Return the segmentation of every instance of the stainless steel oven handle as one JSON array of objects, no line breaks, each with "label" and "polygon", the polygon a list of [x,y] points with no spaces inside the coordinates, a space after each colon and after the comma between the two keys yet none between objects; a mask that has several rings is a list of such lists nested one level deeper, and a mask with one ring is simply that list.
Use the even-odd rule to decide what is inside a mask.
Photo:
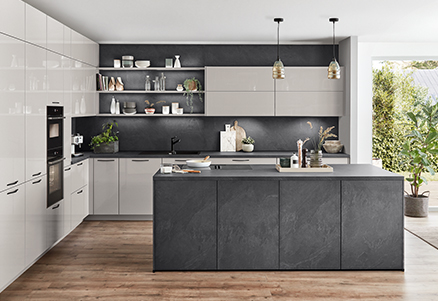
[{"label": "stainless steel oven handle", "polygon": [[66,119],[66,117],[47,117],[48,120],[59,120]]},{"label": "stainless steel oven handle", "polygon": [[63,158],[48,162],[48,165],[52,165],[56,164],[65,160],[66,158],[65,157]]}]

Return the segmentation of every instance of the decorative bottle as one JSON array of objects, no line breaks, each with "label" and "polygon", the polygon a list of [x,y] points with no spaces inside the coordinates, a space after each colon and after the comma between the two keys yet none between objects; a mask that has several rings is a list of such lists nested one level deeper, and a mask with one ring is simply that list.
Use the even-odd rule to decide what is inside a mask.
[{"label": "decorative bottle", "polygon": [[154,84],[154,89],[155,91],[159,91],[160,89],[160,83],[159,78],[160,77],[156,76],[154,82],[153,80]]},{"label": "decorative bottle", "polygon": [[111,114],[115,114],[116,112],[116,101],[114,96],[113,95],[110,107],[110,112]]},{"label": "decorative bottle", "polygon": [[165,84],[166,76],[165,78],[164,73],[162,73],[160,79],[160,89],[161,91],[165,91]]},{"label": "decorative bottle", "polygon": [[115,114],[120,114],[120,104],[118,100],[116,102],[116,110]]},{"label": "decorative bottle", "polygon": [[146,76],[145,85],[145,89],[146,91],[150,91],[151,89],[151,81],[149,75]]},{"label": "decorative bottle", "polygon": [[298,157],[295,153],[291,156],[291,160],[290,158],[291,162],[290,163],[292,168],[299,168]]}]

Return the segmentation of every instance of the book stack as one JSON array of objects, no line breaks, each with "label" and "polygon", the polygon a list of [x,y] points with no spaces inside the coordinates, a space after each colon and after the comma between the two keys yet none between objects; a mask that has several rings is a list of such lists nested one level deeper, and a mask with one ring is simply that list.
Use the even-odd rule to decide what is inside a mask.
[{"label": "book stack", "polygon": [[100,74],[96,74],[96,84],[97,82],[96,88],[97,86],[97,91],[108,91],[109,79],[109,77],[108,76],[104,76]]}]

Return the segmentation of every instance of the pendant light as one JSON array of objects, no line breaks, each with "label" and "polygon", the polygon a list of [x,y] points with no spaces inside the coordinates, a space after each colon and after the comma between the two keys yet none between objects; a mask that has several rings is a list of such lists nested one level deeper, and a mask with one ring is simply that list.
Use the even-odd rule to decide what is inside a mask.
[{"label": "pendant light", "polygon": [[339,64],[336,59],[335,52],[335,23],[339,21],[339,19],[337,18],[330,18],[329,21],[333,23],[333,58],[329,65],[328,70],[328,79],[340,79],[340,77],[341,69]]},{"label": "pendant light", "polygon": [[280,59],[279,38],[279,30],[280,22],[283,22],[283,18],[275,18],[274,21],[278,23],[277,32],[277,59],[274,64],[273,66],[272,73],[273,79],[284,79],[285,77],[285,73],[284,66],[281,60]]}]

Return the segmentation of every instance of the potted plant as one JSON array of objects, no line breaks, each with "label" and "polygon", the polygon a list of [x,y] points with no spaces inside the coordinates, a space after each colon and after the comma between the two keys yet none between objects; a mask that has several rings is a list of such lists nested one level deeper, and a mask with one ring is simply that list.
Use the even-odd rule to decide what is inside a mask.
[{"label": "potted plant", "polygon": [[194,78],[186,79],[183,84],[185,90],[183,95],[186,96],[187,101],[187,105],[189,106],[191,110],[190,113],[193,113],[193,92],[198,91],[198,96],[201,102],[203,101],[202,98],[202,86],[198,79]]},{"label": "potted plant", "polygon": [[166,101],[162,101],[162,100],[155,103],[155,104],[150,102],[147,100],[145,100],[146,105],[145,112],[147,114],[154,114],[155,112],[155,108],[152,107],[156,104],[162,103],[166,103]]},{"label": "potted plant", "polygon": [[[332,137],[336,137],[338,136],[330,132],[333,130],[335,126],[327,127],[324,131],[322,126],[321,125],[318,134],[318,138],[314,137],[313,137],[312,141],[314,149],[310,151],[310,167],[322,167],[322,147],[326,139]],[[313,124],[309,121],[306,123],[309,124],[311,131],[313,128]],[[308,139],[305,140],[303,144],[308,140]]]},{"label": "potted plant", "polygon": [[118,127],[116,120],[112,122],[108,122],[102,125],[102,132],[98,135],[91,138],[91,143],[89,144],[94,153],[117,153],[119,150],[119,140],[117,135],[119,131],[114,131],[114,125]]},{"label": "potted plant", "polygon": [[405,179],[410,183],[411,192],[405,194],[405,215],[417,217],[426,217],[428,214],[429,192],[426,191],[420,194],[419,189],[423,184],[427,184],[427,180],[421,173],[427,171],[433,176],[435,172],[431,165],[430,156],[438,154],[438,103],[434,105],[429,101],[417,102],[414,106],[422,108],[418,113],[408,112],[407,116],[410,122],[411,127],[411,131],[406,137],[408,138],[403,145],[401,153],[404,159],[404,163],[408,163],[409,173],[409,177]]},{"label": "potted plant", "polygon": [[242,146],[242,150],[245,152],[252,152],[254,149],[255,140],[249,136],[249,137],[244,138],[240,141],[243,143]]}]

